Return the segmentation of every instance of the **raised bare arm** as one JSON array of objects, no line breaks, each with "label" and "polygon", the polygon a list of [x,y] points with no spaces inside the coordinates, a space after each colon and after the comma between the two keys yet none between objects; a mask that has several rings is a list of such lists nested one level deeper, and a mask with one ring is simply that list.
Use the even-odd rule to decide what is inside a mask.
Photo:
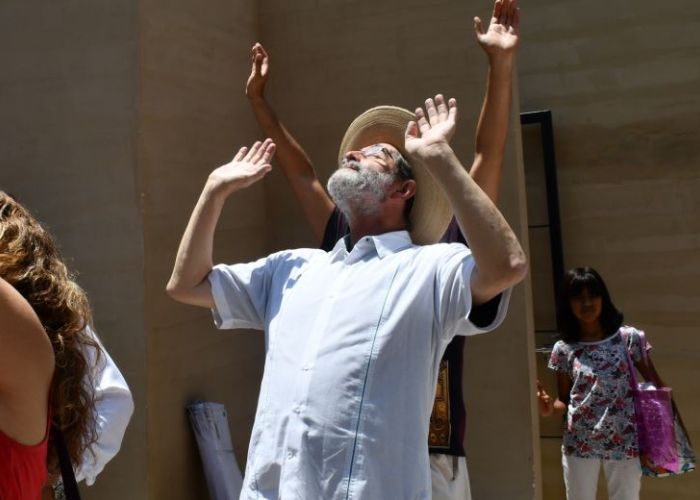
[{"label": "raised bare arm", "polygon": [[322,240],[326,224],[334,208],[333,203],[317,177],[308,155],[281,122],[265,97],[265,88],[270,70],[270,58],[261,43],[256,43],[251,50],[251,73],[246,84],[246,93],[257,121],[266,137],[270,137],[277,146],[276,159],[291,186],[298,200],[318,242]]},{"label": "raised bare arm", "polygon": [[210,286],[207,278],[213,266],[213,242],[215,229],[225,201],[234,192],[247,187],[263,178],[271,169],[270,162],[276,148],[270,138],[262,142],[256,142],[249,150],[245,147],[241,148],[232,161],[216,169],[210,174],[198,201],[193,211],[179,246],[173,271],[166,288],[169,295],[177,301],[193,305],[210,308],[214,305]]},{"label": "raised bare arm", "polygon": [[523,279],[527,270],[525,255],[514,233],[494,204],[467,173],[449,145],[449,140],[455,132],[457,116],[457,104],[455,98],[446,102],[442,95],[438,95],[433,99],[426,99],[424,112],[423,108],[416,108],[417,121],[409,122],[406,133],[405,145],[411,161],[417,162],[429,170],[447,196],[462,232],[467,238],[476,263],[471,279],[471,291],[475,304],[484,303]]},{"label": "raised bare arm", "polygon": [[474,159],[469,173],[475,181],[495,203],[498,199],[505,145],[511,108],[512,75],[519,38],[519,10],[516,0],[497,0],[494,4],[493,12],[488,29],[484,31],[481,19],[474,17],[474,27],[477,40],[488,57],[489,63],[486,92],[477,128]]}]

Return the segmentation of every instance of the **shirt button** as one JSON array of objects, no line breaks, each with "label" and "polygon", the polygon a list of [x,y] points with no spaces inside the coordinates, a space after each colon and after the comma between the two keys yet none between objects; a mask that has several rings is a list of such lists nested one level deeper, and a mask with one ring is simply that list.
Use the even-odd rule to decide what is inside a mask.
[{"label": "shirt button", "polygon": [[299,414],[301,412],[301,408],[300,406],[296,406],[293,411],[295,412],[293,413]]},{"label": "shirt button", "polygon": [[302,367],[303,372],[304,371],[309,371],[311,368],[311,366],[307,364]]},{"label": "shirt button", "polygon": [[287,457],[290,459],[294,458],[296,454],[295,451],[291,450],[290,449],[287,453]]}]

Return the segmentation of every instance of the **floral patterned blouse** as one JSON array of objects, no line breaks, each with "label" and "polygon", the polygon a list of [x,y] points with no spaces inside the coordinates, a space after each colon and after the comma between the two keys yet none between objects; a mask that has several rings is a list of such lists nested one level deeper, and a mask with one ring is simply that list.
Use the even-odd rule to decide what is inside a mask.
[{"label": "floral patterned blouse", "polygon": [[625,325],[614,334],[600,341],[568,344],[560,340],[555,344],[549,362],[549,368],[569,375],[573,381],[567,413],[567,422],[561,451],[566,455],[581,457],[619,460],[637,457],[639,453],[634,418],[633,396],[630,390],[630,378],[625,343],[635,363],[641,360],[641,342],[639,330]]}]

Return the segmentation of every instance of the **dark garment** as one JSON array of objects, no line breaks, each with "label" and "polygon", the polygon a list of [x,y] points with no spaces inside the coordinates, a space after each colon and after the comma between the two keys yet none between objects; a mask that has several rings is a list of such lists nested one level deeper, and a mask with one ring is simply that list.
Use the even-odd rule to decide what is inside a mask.
[{"label": "dark garment", "polygon": [[[462,394],[462,377],[464,336],[455,336],[446,349],[441,361],[436,390],[436,396],[430,421],[430,429],[428,439],[430,453],[446,454],[456,456],[465,456],[463,444],[466,415]],[[328,251],[332,250],[338,240],[349,233],[349,226],[347,220],[340,210],[336,206],[328,221],[324,233],[321,249]],[[488,326],[496,316],[501,295],[483,305],[474,307],[470,315],[471,322],[478,326]],[[456,221],[453,217],[441,242],[467,244]]]},{"label": "dark garment", "polygon": [[325,251],[328,252],[332,250],[339,239],[349,234],[349,225],[346,218],[336,206],[328,219],[325,229],[322,242],[320,248]]}]

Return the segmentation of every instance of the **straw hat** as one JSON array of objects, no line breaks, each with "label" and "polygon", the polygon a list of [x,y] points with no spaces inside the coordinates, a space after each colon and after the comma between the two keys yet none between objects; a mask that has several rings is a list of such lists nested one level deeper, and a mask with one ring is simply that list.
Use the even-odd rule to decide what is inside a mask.
[{"label": "straw hat", "polygon": [[415,200],[409,216],[411,227],[410,235],[413,243],[423,245],[438,242],[445,232],[452,216],[452,210],[442,190],[428,171],[422,166],[412,160],[405,150],[405,133],[408,122],[415,119],[415,114],[403,108],[392,106],[379,106],[368,110],[357,117],[349,126],[342,140],[338,157],[340,162],[348,151],[358,150],[377,143],[388,143],[395,147],[411,165],[414,178],[417,184]]}]

